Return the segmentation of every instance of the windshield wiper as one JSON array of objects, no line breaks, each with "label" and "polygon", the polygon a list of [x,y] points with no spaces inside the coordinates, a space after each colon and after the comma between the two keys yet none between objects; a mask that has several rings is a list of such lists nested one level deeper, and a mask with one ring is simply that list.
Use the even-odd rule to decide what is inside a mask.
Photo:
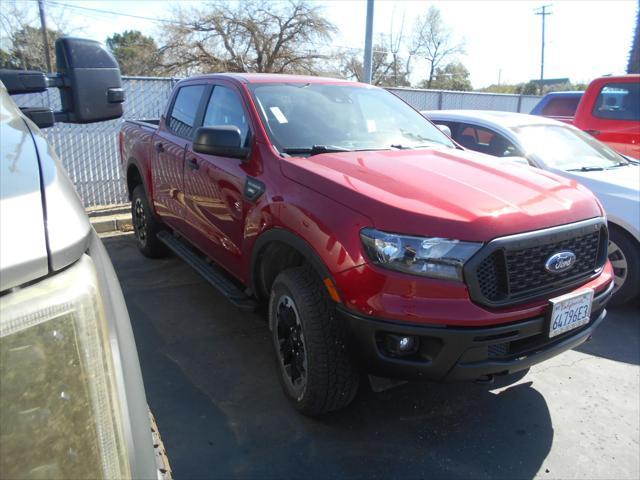
[{"label": "windshield wiper", "polygon": [[342,147],[330,145],[314,145],[310,147],[291,147],[283,148],[281,152],[288,154],[307,154],[310,156],[318,154],[326,153],[339,152],[349,152],[353,151],[353,150]]},{"label": "windshield wiper", "polygon": [[597,171],[603,171],[604,169],[603,167],[591,166],[584,166],[580,168],[570,169],[566,170],[569,171],[580,171],[584,172]]},{"label": "windshield wiper", "polygon": [[630,162],[625,161],[622,161],[618,162],[610,167],[607,168],[610,169],[626,166],[630,165]]}]

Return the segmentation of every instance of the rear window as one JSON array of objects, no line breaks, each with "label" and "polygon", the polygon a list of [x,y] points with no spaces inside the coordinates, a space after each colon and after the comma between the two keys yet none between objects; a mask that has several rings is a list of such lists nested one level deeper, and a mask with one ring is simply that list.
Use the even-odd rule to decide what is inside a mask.
[{"label": "rear window", "polygon": [[169,128],[176,134],[185,138],[190,138],[193,136],[196,117],[201,98],[205,88],[205,85],[191,85],[180,88],[177,94],[169,119]]},{"label": "rear window", "polygon": [[593,116],[605,119],[637,121],[640,120],[640,84],[636,83],[612,83],[604,85],[598,96],[593,111]]},{"label": "rear window", "polygon": [[574,116],[581,97],[570,97],[568,98],[551,98],[541,111],[542,115],[547,116]]}]

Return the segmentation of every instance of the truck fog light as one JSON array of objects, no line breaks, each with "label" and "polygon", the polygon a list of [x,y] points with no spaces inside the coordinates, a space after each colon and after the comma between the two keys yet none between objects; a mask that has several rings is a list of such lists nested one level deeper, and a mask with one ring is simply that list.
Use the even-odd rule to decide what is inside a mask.
[{"label": "truck fog light", "polygon": [[384,347],[387,353],[393,356],[407,356],[417,353],[419,346],[419,339],[414,336],[410,336],[390,334],[385,334],[384,339]]}]

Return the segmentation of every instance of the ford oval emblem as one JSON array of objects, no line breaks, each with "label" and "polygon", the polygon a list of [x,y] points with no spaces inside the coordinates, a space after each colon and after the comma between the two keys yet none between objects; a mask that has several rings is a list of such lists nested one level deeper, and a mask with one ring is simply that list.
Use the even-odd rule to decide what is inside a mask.
[{"label": "ford oval emblem", "polygon": [[545,268],[548,272],[553,273],[560,273],[565,271],[569,269],[573,266],[576,261],[576,256],[573,252],[569,251],[563,251],[554,254],[548,258],[545,264]]}]

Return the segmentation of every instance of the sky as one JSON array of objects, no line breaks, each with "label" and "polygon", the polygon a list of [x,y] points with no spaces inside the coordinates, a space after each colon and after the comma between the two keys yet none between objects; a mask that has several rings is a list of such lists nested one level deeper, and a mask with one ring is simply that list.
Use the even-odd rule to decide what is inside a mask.
[{"label": "sky", "polygon": [[[637,0],[582,1],[578,0],[551,1],[505,0],[500,1],[458,0],[422,1],[415,0],[374,0],[374,39],[381,33],[388,34],[392,27],[397,33],[403,22],[405,32],[410,32],[414,19],[434,4],[440,9],[445,23],[450,29],[454,38],[465,43],[466,53],[458,58],[469,69],[474,89],[497,83],[517,83],[540,78],[541,17],[533,14],[541,5],[551,5],[552,15],[547,17],[546,31],[545,78],[569,78],[574,82],[587,82],[596,77],[606,74],[624,73],[634,28]],[[67,24],[76,29],[74,34],[91,38],[104,42],[109,35],[128,29],[136,29],[154,37],[161,44],[159,22],[125,15],[170,19],[171,5],[178,3],[187,5],[200,2],[185,0],[177,2],[150,0],[113,0],[107,1],[45,0],[49,14],[53,18],[62,16]],[[326,18],[335,24],[338,30],[331,45],[326,47],[364,49],[366,6],[365,0],[328,0],[312,2],[322,7]],[[427,75],[426,64],[418,62],[411,79],[417,83]],[[22,5],[31,7],[36,15],[35,2],[27,0],[16,0]],[[102,13],[94,10],[103,10],[115,13]],[[10,0],[1,0],[0,6]]]}]

